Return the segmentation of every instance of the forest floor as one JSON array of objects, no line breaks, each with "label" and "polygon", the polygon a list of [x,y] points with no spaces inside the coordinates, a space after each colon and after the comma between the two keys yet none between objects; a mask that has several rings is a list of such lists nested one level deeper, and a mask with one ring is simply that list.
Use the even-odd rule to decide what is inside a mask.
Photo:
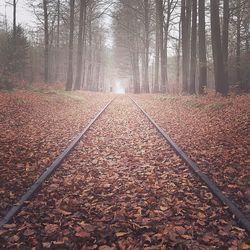
[{"label": "forest floor", "polygon": [[137,97],[137,100],[140,104],[191,158],[197,162],[203,172],[209,175],[224,192],[239,205],[244,213],[250,218],[250,94],[227,97],[216,97],[212,95],[204,96],[164,96],[154,95]]},{"label": "forest floor", "polygon": [[[119,96],[101,117],[62,165],[44,186],[42,190],[15,219],[13,223],[0,230],[0,244],[6,249],[83,249],[191,249],[209,249],[213,248],[238,249],[250,249],[250,243],[244,230],[238,226],[229,213],[189,171],[188,169],[131,101],[126,96]],[[114,95],[81,92],[71,94],[50,91],[46,92],[16,91],[11,93],[0,93],[0,172],[1,176],[0,189],[0,215],[3,216],[48,165],[68,144],[70,140]],[[187,97],[156,95],[134,96],[139,103],[201,167],[203,171],[210,175],[229,197],[235,201],[246,215],[250,215],[250,161],[249,157],[250,147],[250,95],[246,95],[224,98],[208,96],[202,97]]]},{"label": "forest floor", "polygon": [[102,94],[78,92],[71,94],[61,91],[45,90],[41,92],[27,91],[0,92],[0,142],[1,146],[0,157],[0,174],[1,178],[0,187],[0,216],[3,216],[6,212],[31,185],[53,160],[57,156],[58,156],[74,137],[95,115],[111,98],[111,96]]}]

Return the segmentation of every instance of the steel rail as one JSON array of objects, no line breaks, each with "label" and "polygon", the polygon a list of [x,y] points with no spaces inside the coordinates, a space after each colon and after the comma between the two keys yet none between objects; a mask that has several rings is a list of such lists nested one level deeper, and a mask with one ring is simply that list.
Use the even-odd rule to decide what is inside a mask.
[{"label": "steel rail", "polygon": [[129,97],[133,102],[141,111],[156,128],[160,133],[163,137],[173,149],[180,158],[187,164],[191,171],[195,173],[200,179],[203,183],[204,182],[211,192],[219,199],[221,203],[227,206],[232,214],[235,216],[236,220],[246,231],[250,236],[250,222],[247,218],[240,210],[229,198],[225,196],[215,183],[204,173],[202,172],[197,163],[194,162],[174,141],[147,113],[133,98],[129,96]]},{"label": "steel rail", "polygon": [[51,176],[60,165],[63,161],[72,151],[86,133],[97,120],[104,112],[116,98],[117,97],[115,97],[91,120],[87,126],[83,128],[81,132],[75,136],[73,140],[69,145],[53,162],[44,172],[34,183],[29,189],[20,199],[7,213],[0,221],[0,228],[9,223],[20,211],[25,205],[38,191],[41,187],[44,182]]}]

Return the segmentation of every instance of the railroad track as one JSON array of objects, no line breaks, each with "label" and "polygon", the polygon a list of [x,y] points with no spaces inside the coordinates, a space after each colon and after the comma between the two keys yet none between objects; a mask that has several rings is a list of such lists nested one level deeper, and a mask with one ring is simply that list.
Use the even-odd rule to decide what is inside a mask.
[{"label": "railroad track", "polygon": [[[142,113],[153,125],[167,142],[173,149],[178,156],[186,163],[189,168],[195,175],[199,177],[200,181],[207,186],[210,191],[220,200],[220,202],[228,208],[237,222],[250,234],[250,222],[246,217],[234,203],[222,193],[222,191],[217,187],[213,181],[208,178],[199,168],[197,164],[188,157],[186,153],[182,151],[182,150],[164,131],[139,105],[133,98],[129,97],[131,100]],[[0,222],[0,228],[9,223],[13,220],[13,219],[21,210],[27,203],[30,200],[36,195],[41,188],[43,184],[56,170],[64,160],[74,149],[79,142],[88,131],[108,108],[111,105],[115,98],[109,102],[95,117],[74,139],[65,151],[55,159],[55,160],[47,169],[30,188],[21,198],[18,203],[14,205]]]},{"label": "railroad track", "polygon": [[75,137],[68,147],[63,151],[34,183],[29,189],[21,198],[7,213],[4,217],[4,218],[0,220],[0,228],[7,224],[16,216],[29,200],[31,200],[38,191],[42,186],[45,181],[49,179],[49,178],[56,170],[65,159],[72,151],[82,138],[96,121],[105,111],[109,106],[115,99],[114,97],[94,118],[93,118],[87,126],[83,128],[81,132],[77,135]]}]

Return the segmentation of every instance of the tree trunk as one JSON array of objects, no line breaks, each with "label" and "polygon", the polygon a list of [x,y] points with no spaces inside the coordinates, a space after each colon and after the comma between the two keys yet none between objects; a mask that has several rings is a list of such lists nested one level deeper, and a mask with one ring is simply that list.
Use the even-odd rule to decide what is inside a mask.
[{"label": "tree trunk", "polygon": [[86,26],[87,14],[87,8],[85,8],[84,11],[84,19],[83,24],[84,22],[83,38],[83,55],[82,72],[82,77],[81,82],[82,88],[86,88],[85,84],[86,70],[86,58],[87,54],[86,51],[87,37],[86,39],[87,35],[86,36],[87,32]]},{"label": "tree trunk", "polygon": [[211,8],[211,25],[212,45],[213,54],[214,66],[215,88],[215,90],[223,95],[227,95],[228,91],[228,85],[225,80],[225,74],[223,60],[223,55],[221,41],[220,25],[219,8],[219,0],[210,0]]},{"label": "tree trunk", "polygon": [[228,0],[224,0],[223,3],[223,26],[222,39],[222,43],[223,59],[225,70],[225,82],[229,83],[228,82],[228,46],[229,26],[230,15],[229,12],[229,2]]},{"label": "tree trunk", "polygon": [[176,80],[178,87],[179,92],[181,90],[180,81],[180,61],[181,55],[180,57],[181,45],[181,21],[179,24],[179,36],[177,50],[177,56],[176,67],[177,71],[176,76]]},{"label": "tree trunk", "polygon": [[77,70],[76,74],[75,85],[74,89],[76,90],[80,90],[81,88],[82,69],[83,53],[83,35],[85,36],[85,34],[83,34],[84,29],[84,15],[86,7],[86,0],[81,0],[80,3],[80,10],[79,29],[78,39],[77,58]]},{"label": "tree trunk", "polygon": [[239,0],[237,2],[237,35],[236,52],[236,69],[237,81],[239,84],[241,90],[243,90],[241,75],[241,1]]},{"label": "tree trunk", "polygon": [[17,66],[17,44],[16,39],[17,33],[16,29],[17,31],[16,22],[16,7],[17,3],[16,0],[13,0],[13,44],[14,62],[13,60],[14,65],[13,66],[14,72],[16,72]]},{"label": "tree trunk", "polygon": [[49,81],[49,35],[48,18],[47,1],[48,0],[43,0],[43,4],[44,18],[44,39],[45,43],[44,58],[44,79],[45,83],[48,83]]},{"label": "tree trunk", "polygon": [[66,91],[70,91],[72,90],[73,78],[73,46],[74,28],[74,16],[75,0],[70,0],[70,27],[69,44],[69,48],[68,71],[67,76]]},{"label": "tree trunk", "polygon": [[195,83],[196,79],[196,75],[197,57],[196,59],[197,51],[197,0],[192,0],[192,30],[191,45],[191,49],[190,74],[189,95],[190,94],[195,94],[196,90],[196,85]]},{"label": "tree trunk", "polygon": [[[246,55],[248,59],[248,64],[250,64],[250,48],[249,44],[250,42],[249,43],[250,37],[250,1],[248,1],[247,8],[248,8],[247,23],[246,28],[247,32],[245,33],[247,33],[246,42],[246,49],[247,53]],[[249,65],[247,69],[246,75],[245,86],[245,90],[248,91],[250,90],[250,65]]]},{"label": "tree trunk", "polygon": [[57,3],[57,31],[56,48],[56,72],[55,77],[56,81],[60,80],[58,78],[60,62],[60,50],[59,52],[60,48],[60,0],[58,0]]},{"label": "tree trunk", "polygon": [[134,45],[131,49],[136,51],[132,51],[133,64],[133,68],[134,76],[133,74],[134,82],[134,92],[135,94],[139,94],[140,92],[140,76],[139,59],[139,48],[138,41],[136,37],[134,37]]},{"label": "tree trunk", "polygon": [[149,16],[149,0],[144,0],[145,24],[145,54],[144,77],[144,84],[143,82],[144,87],[144,91],[145,93],[149,93],[149,23],[150,25]]},{"label": "tree trunk", "polygon": [[163,10],[164,12],[163,4],[163,0],[158,0],[157,3],[157,11],[159,18],[159,35],[160,59],[160,69],[161,75],[160,86],[160,90],[163,94],[164,93],[166,92],[165,79],[165,62],[166,58],[165,58],[164,41],[164,15]]},{"label": "tree trunk", "polygon": [[[168,80],[168,65],[167,67],[168,61],[168,44],[169,32],[170,22],[172,10],[173,1],[172,0],[168,0],[167,3],[167,13],[166,22],[164,28],[165,35],[164,48],[164,59],[163,70],[164,72],[163,77],[166,91],[168,92],[169,91]],[[180,26],[179,27],[180,29]]]},{"label": "tree trunk", "polygon": [[14,45],[16,44],[16,3],[17,5],[16,0],[13,0],[13,31]]},{"label": "tree trunk", "polygon": [[199,0],[199,90],[199,94],[203,94],[204,92],[204,87],[207,86],[207,65],[206,46],[206,37],[205,24],[206,26],[205,17],[205,0]]},{"label": "tree trunk", "polygon": [[191,1],[189,0],[182,0],[181,5],[181,12],[182,32],[182,92],[184,93],[188,93],[188,81],[189,71],[190,65],[189,67],[190,59],[190,33],[191,13]]},{"label": "tree trunk", "polygon": [[160,17],[158,13],[159,5],[159,0],[155,0],[156,8],[156,35],[155,52],[155,72],[154,87],[154,91],[155,93],[159,92],[159,73],[160,55],[160,20],[161,22]]},{"label": "tree trunk", "polygon": [[[87,80],[86,78],[87,84],[86,82],[88,91],[89,90],[93,90],[93,83],[92,79],[93,67],[93,63],[92,46],[92,24],[91,17],[92,15],[90,14],[88,22],[89,41],[88,42],[88,53],[87,70]],[[91,13],[91,10],[90,11]]]}]

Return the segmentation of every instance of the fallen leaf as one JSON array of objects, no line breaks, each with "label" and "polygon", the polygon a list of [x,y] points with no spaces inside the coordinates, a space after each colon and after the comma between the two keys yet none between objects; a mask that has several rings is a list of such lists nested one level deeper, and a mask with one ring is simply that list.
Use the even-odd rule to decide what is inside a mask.
[{"label": "fallen leaf", "polygon": [[82,222],[78,224],[82,227],[77,231],[82,231],[83,228],[85,230],[83,231],[90,232],[88,233],[94,232],[96,228],[92,225],[90,224],[86,224],[85,222]]},{"label": "fallen leaf", "polygon": [[48,249],[50,248],[52,243],[50,242],[45,242],[43,243],[42,244],[43,248]]},{"label": "fallen leaf", "polygon": [[160,210],[164,212],[168,210],[168,207],[160,206]]},{"label": "fallen leaf", "polygon": [[181,237],[187,240],[189,240],[193,239],[193,237],[189,235],[180,235]]},{"label": "fallen leaf", "polygon": [[202,237],[202,241],[205,243],[208,243],[214,238],[207,234]]},{"label": "fallen leaf", "polygon": [[64,241],[53,241],[53,243],[55,246],[59,246],[64,244]]},{"label": "fallen leaf", "polygon": [[58,225],[56,224],[46,224],[45,229],[45,230],[47,234],[51,234],[57,231],[58,229]]},{"label": "fallen leaf", "polygon": [[28,237],[33,235],[36,233],[34,231],[30,229],[26,229],[23,233],[23,235]]},{"label": "fallen leaf", "polygon": [[102,245],[101,247],[100,245],[98,249],[101,250],[112,250],[112,248],[110,246],[106,245]]},{"label": "fallen leaf", "polygon": [[57,209],[58,212],[66,216],[68,216],[72,214],[72,213],[61,209]]},{"label": "fallen leaf", "polygon": [[12,229],[16,227],[16,224],[7,224],[3,226],[3,228],[8,229]]},{"label": "fallen leaf", "polygon": [[183,235],[186,231],[186,229],[184,227],[180,226],[175,226],[174,228],[177,233],[181,235]]},{"label": "fallen leaf", "polygon": [[120,237],[124,236],[128,234],[127,232],[118,232],[114,235],[116,235],[116,237]]},{"label": "fallen leaf", "polygon": [[16,235],[15,235],[9,238],[10,243],[11,242],[15,242],[19,241],[20,237]]},{"label": "fallen leaf", "polygon": [[96,165],[98,162],[97,158],[96,160],[95,158],[92,162],[92,164]]},{"label": "fallen leaf", "polygon": [[4,230],[0,230],[0,236],[4,234],[5,233],[7,232]]},{"label": "fallen leaf", "polygon": [[83,231],[79,232],[76,232],[75,236],[81,238],[89,238],[90,237],[90,233]]},{"label": "fallen leaf", "polygon": [[245,250],[249,250],[250,248],[250,244],[244,242],[240,245],[240,249]]}]

